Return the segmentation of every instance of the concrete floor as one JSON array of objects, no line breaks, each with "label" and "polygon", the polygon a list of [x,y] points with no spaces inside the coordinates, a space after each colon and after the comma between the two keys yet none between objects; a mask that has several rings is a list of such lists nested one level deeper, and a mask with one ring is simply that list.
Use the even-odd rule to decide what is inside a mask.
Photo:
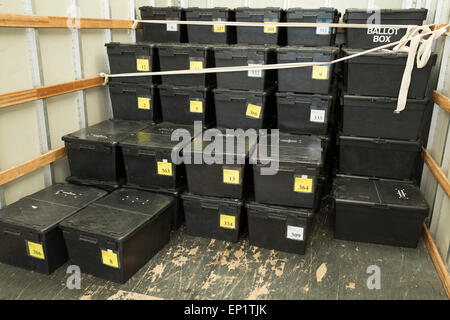
[{"label": "concrete floor", "polygon": [[[316,218],[306,255],[302,256],[268,250],[250,246],[246,239],[234,244],[216,240],[197,238],[186,235],[183,228],[173,233],[170,243],[125,284],[120,285],[87,275],[82,275],[81,290],[69,290],[66,286],[66,265],[57,270],[53,275],[47,276],[6,265],[0,263],[0,299],[159,299],[354,299],[448,299],[423,241],[421,240],[417,249],[410,249],[344,241],[333,239],[331,215],[325,208]],[[369,265],[377,265],[381,270],[381,289],[368,289],[366,284],[369,276],[366,272]]]}]

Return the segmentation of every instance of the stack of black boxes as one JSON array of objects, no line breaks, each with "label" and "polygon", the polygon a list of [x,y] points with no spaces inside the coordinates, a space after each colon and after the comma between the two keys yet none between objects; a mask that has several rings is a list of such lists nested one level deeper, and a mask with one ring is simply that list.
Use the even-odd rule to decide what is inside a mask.
[{"label": "stack of black boxes", "polygon": [[[431,69],[436,60],[436,55],[432,55],[427,66],[420,70],[414,65],[405,110],[395,114],[400,87],[407,58],[407,53],[401,53],[378,51],[349,60],[345,63],[344,78],[344,90],[341,96],[341,132],[338,138],[339,152],[339,174],[334,183],[334,191],[336,211],[335,238],[411,247],[416,246],[428,208],[417,186],[420,178],[420,157],[424,128],[430,103],[426,97],[428,81]],[[347,29],[347,39],[346,46],[343,50],[343,55],[351,55],[366,49],[401,40],[407,29],[389,28],[369,28],[367,29]],[[424,9],[410,9],[406,10],[380,10],[381,24],[414,24],[421,25],[428,12]],[[343,19],[347,23],[367,23],[372,15],[364,10],[348,9]]]}]

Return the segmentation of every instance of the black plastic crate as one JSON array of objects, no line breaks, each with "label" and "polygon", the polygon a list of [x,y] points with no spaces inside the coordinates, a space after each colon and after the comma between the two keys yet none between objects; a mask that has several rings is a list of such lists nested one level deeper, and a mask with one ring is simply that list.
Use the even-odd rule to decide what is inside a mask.
[{"label": "black plastic crate", "polygon": [[210,88],[200,87],[178,87],[162,85],[159,88],[161,103],[162,117],[164,122],[169,122],[189,125],[193,125],[195,121],[201,121],[204,127],[209,127],[215,122],[214,105],[214,98]]},{"label": "black plastic crate", "polygon": [[[347,94],[366,96],[379,96],[396,97],[398,96],[407,60],[407,53],[397,53],[393,52],[377,51],[360,56],[346,61],[344,65],[344,81]],[[426,91],[432,67],[436,64],[437,54],[432,54],[428,63],[424,68],[418,69],[415,64],[411,76],[411,80],[407,98],[423,99],[426,95]],[[348,49],[343,49],[344,55],[349,55],[361,52],[360,50]]]},{"label": "black plastic crate", "polygon": [[[125,44],[114,42],[106,44],[111,74],[133,73],[146,72],[155,72],[160,70],[159,66],[159,62],[156,45],[148,43]],[[114,77],[110,78],[111,82],[145,83],[149,84],[154,83],[160,83],[160,76],[141,76],[139,77]]]},{"label": "black plastic crate", "polygon": [[[211,26],[191,25],[187,25],[189,43],[214,44],[231,44],[236,43],[236,27],[232,26],[218,25]],[[185,9],[186,13],[186,20],[191,21],[235,21],[235,11],[227,8],[218,7],[212,8],[207,8],[191,7]]]},{"label": "black plastic crate", "polygon": [[[334,64],[332,65],[320,65],[309,67],[282,69],[278,69],[278,87],[279,91],[289,92],[308,93],[327,94],[331,92],[334,75]],[[320,62],[327,62],[336,59],[339,49],[331,47],[312,47],[291,46],[278,49],[278,63]]]},{"label": "black plastic crate", "polygon": [[[186,164],[186,168],[188,192],[198,195],[241,199],[251,190],[251,171],[248,164],[249,157],[255,149],[257,137],[254,139],[246,138],[244,134],[224,134],[222,129],[221,134],[223,146],[222,152],[216,151],[214,161],[206,162],[204,156],[209,154],[211,141],[205,140],[204,137],[198,137],[193,139],[190,150],[185,150],[183,154],[185,159],[190,159],[190,164]],[[242,151],[238,147],[239,141],[245,142],[245,147]],[[197,164],[195,159],[201,159],[202,164]],[[215,143],[219,143],[218,137],[215,137]],[[229,163],[229,159],[233,159],[233,163]],[[229,146],[234,142],[233,149]],[[231,150],[227,150],[227,144],[229,149]]]},{"label": "black plastic crate", "polygon": [[252,128],[256,129],[269,128],[273,124],[275,112],[275,97],[272,90],[262,91],[248,91],[240,90],[218,89],[214,89],[214,95],[216,119],[216,126],[226,128],[238,128],[247,129]]},{"label": "black plastic crate", "polygon": [[[290,45],[317,46],[335,46],[336,28],[326,27],[315,27],[307,28],[287,27],[287,44]],[[326,8],[322,7],[317,9],[291,8],[287,10],[286,18],[287,22],[312,23],[339,23],[340,14],[335,8]]]},{"label": "black plastic crate", "polygon": [[66,147],[71,175],[68,179],[69,182],[71,178],[89,185],[106,185],[117,186],[124,182],[125,174],[123,159],[118,143],[124,139],[129,135],[146,127],[150,124],[146,122],[120,120],[107,120],[98,124],[88,127],[62,137]]},{"label": "black plastic crate", "polygon": [[312,95],[298,94],[290,92],[276,92],[277,102],[277,114],[278,128],[283,132],[291,133],[310,134],[325,135],[328,133],[334,107],[334,102],[335,100],[333,96],[319,95]]},{"label": "black plastic crate", "polygon": [[271,45],[284,45],[286,38],[284,29],[270,25],[270,22],[285,22],[285,16],[284,11],[277,7],[256,8],[240,7],[236,9],[236,22],[267,22],[267,26],[261,27],[257,27],[237,26],[237,44],[251,44],[262,45],[266,44]]},{"label": "black plastic crate", "polygon": [[424,125],[426,110],[431,106],[429,98],[421,99],[408,99],[405,110],[397,114],[393,112],[396,108],[397,104],[397,98],[360,96],[344,95],[342,100],[342,126],[344,135],[392,139],[409,140],[416,140],[420,138]]},{"label": "black plastic crate", "polygon": [[68,260],[67,252],[62,233],[58,226],[59,222],[75,213],[92,202],[104,196],[106,192],[95,188],[64,184],[56,184],[24,198],[0,210],[0,262],[46,274],[50,274]]},{"label": "black plastic crate", "polygon": [[[144,41],[160,43],[183,42],[187,42],[187,32],[186,25],[182,24],[165,24],[143,23],[143,39]],[[177,7],[155,7],[145,6],[139,8],[142,20],[172,20],[185,21],[185,12],[183,8]]]},{"label": "black plastic crate", "polygon": [[[427,15],[427,9],[379,9],[375,10],[353,9],[347,9],[343,18],[344,23],[357,24],[375,24],[398,25],[422,25]],[[354,28],[346,28],[346,46],[350,48],[355,48],[368,49],[399,41],[406,33],[407,28],[381,28],[373,27],[360,29]],[[374,20],[378,16],[380,21]]]},{"label": "black plastic crate", "polygon": [[[158,49],[161,69],[162,71],[181,70],[196,70],[214,67],[213,47],[207,45],[193,44],[159,44]],[[174,75],[162,75],[162,82],[164,85],[185,86],[215,87],[216,81],[216,77],[214,73],[206,73],[208,74]]]},{"label": "black plastic crate", "polygon": [[364,177],[338,176],[334,182],[335,216],[335,230],[334,237],[339,239],[366,242],[389,245],[416,248],[423,226],[423,222],[427,215],[429,208],[418,187],[410,182],[381,179],[376,179]]},{"label": "black plastic crate", "polygon": [[[179,129],[187,130],[192,136],[193,130],[193,126],[176,124],[162,123],[157,125],[148,127],[135,133],[130,135],[120,143],[123,154],[126,172],[127,183],[143,187],[155,187],[173,189],[183,186],[185,181],[184,167],[182,163],[178,164],[173,164],[172,154],[176,149],[179,153],[185,145],[179,145],[179,141],[172,141],[171,136],[174,130]],[[191,142],[188,141],[184,143],[187,145]]]},{"label": "black plastic crate", "polygon": [[244,213],[242,200],[200,196],[187,193],[181,195],[183,201],[186,223],[186,234],[193,236],[211,238],[233,242],[237,242],[241,234],[245,232],[246,224],[246,218]]},{"label": "black plastic crate", "polygon": [[146,120],[152,122],[159,122],[161,118],[160,102],[158,92],[156,86],[151,84],[135,84],[123,82],[109,82],[109,90],[113,112],[114,119],[131,120]]},{"label": "black plastic crate", "polygon": [[91,274],[97,277],[120,283],[124,283],[131,277],[155,255],[170,239],[171,218],[174,210],[174,198],[162,195],[139,190],[125,189],[119,189],[60,223],[63,233],[70,259],[72,264],[79,266],[83,273]]},{"label": "black plastic crate", "polygon": [[248,222],[248,231],[249,243],[255,246],[282,251],[298,254],[305,254],[306,247],[312,226],[312,222],[314,214],[312,210],[277,206],[271,206],[262,204],[255,202],[246,202]]},{"label": "black plastic crate", "polygon": [[[216,46],[214,51],[215,63],[215,67],[221,67],[261,65],[272,64],[276,63],[276,51],[275,47],[265,46],[258,46],[254,45],[248,46],[238,45],[236,46]],[[251,71],[233,72],[223,72],[217,73],[217,87],[224,89],[247,90],[257,90],[262,91],[274,87],[277,74],[276,70],[249,70]]]},{"label": "black plastic crate", "polygon": [[[258,145],[258,161],[252,165],[253,171],[255,194],[255,201],[260,203],[296,207],[317,209],[320,201],[320,190],[319,186],[320,178],[323,173],[326,152],[324,143],[319,136],[294,135],[281,133],[279,137],[279,160],[272,158],[272,136],[260,136],[260,141]],[[263,137],[267,139],[267,150],[264,155],[259,154]],[[275,164],[278,164],[278,171],[274,174],[270,174],[266,171]]]},{"label": "black plastic crate", "polygon": [[341,173],[356,175],[397,179],[414,179],[417,165],[420,160],[420,151],[422,145],[420,141],[411,141],[356,137],[339,135],[339,169]]}]

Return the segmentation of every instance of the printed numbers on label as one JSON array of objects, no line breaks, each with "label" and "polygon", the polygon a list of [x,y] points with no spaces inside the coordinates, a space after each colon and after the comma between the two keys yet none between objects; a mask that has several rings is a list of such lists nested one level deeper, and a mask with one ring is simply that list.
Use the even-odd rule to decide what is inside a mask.
[{"label": "printed numbers on label", "polygon": [[236,217],[234,216],[222,214],[220,214],[220,227],[230,229],[235,229],[236,227]]},{"label": "printed numbers on label", "polygon": [[168,26],[167,27],[166,30],[171,32],[176,31],[178,31],[178,24],[170,23],[166,25]]},{"label": "printed numbers on label", "polygon": [[229,169],[223,169],[223,182],[227,184],[240,184],[240,172],[239,170]]},{"label": "printed numbers on label", "polygon": [[150,98],[144,97],[138,97],[138,109],[150,110],[151,106],[150,102]]},{"label": "printed numbers on label", "polygon": [[110,251],[102,250],[101,249],[102,257],[102,261],[104,265],[115,268],[119,268],[118,257],[119,256],[115,253]]},{"label": "printed numbers on label", "polygon": [[310,122],[324,123],[325,121],[325,110],[311,110],[310,117]]},{"label": "printed numbers on label", "polygon": [[276,26],[266,25],[268,26],[264,26],[264,33],[268,33],[272,34],[277,32],[277,28]]},{"label": "printed numbers on label", "polygon": [[[262,76],[263,71],[261,70],[248,70],[248,77],[259,78],[263,77]],[[262,64],[249,64],[249,66],[262,66]]]},{"label": "printed numbers on label", "polygon": [[137,71],[145,72],[149,72],[150,70],[150,64],[148,59],[137,59],[136,61]]},{"label": "printed numbers on label", "polygon": [[329,79],[328,78],[328,66],[317,65],[312,67],[312,79],[323,80]]},{"label": "printed numbers on label", "polygon": [[199,70],[203,69],[203,62],[201,61],[190,61],[190,70]]},{"label": "printed numbers on label", "polygon": [[213,32],[218,33],[224,33],[225,31],[225,25],[214,25],[213,28]]},{"label": "printed numbers on label", "polygon": [[293,240],[299,241],[303,241],[304,239],[304,228],[300,227],[292,226],[288,225],[287,228],[287,238]]},{"label": "printed numbers on label", "polygon": [[168,162],[158,161],[157,164],[157,169],[158,175],[172,176],[172,163]]},{"label": "printed numbers on label", "polygon": [[262,107],[257,105],[251,104],[250,103],[247,105],[246,116],[248,117],[258,119],[260,118],[261,112]]},{"label": "printed numbers on label", "polygon": [[45,257],[43,248],[42,244],[28,241],[27,243],[28,247],[28,251],[30,256],[38,259],[45,260]]},{"label": "printed numbers on label", "polygon": [[313,179],[309,178],[299,177],[295,177],[294,188],[294,192],[308,193],[312,193],[312,189]]},{"label": "printed numbers on label", "polygon": [[190,103],[190,112],[193,113],[203,113],[203,105],[202,101],[191,100]]}]

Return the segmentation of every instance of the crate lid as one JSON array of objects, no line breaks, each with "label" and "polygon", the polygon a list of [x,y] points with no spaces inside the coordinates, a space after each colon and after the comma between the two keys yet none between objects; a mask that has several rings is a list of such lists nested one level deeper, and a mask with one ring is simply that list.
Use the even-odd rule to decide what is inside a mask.
[{"label": "crate lid", "polygon": [[340,175],[338,175],[334,182],[334,196],[336,203],[361,205],[366,206],[384,207],[404,210],[405,215],[419,214],[425,216],[428,214],[428,206],[423,196],[420,191],[419,187],[412,182],[396,180]]},{"label": "crate lid", "polygon": [[331,55],[335,55],[339,52],[339,48],[337,47],[324,46],[322,47],[316,47],[296,46],[287,46],[283,47],[279,47],[278,50],[279,53],[286,53],[290,52],[299,53],[304,53],[308,54],[313,53],[319,53]]},{"label": "crate lid", "polygon": [[[232,157],[238,163],[243,163],[255,149],[257,144],[257,137],[254,139],[250,139],[243,134],[239,133],[227,133],[226,129],[221,129],[215,128],[213,129],[209,129],[208,132],[214,132],[211,130],[215,130],[217,134],[212,140],[206,140],[204,135],[194,138],[191,143],[190,150],[183,150],[183,155],[186,157],[191,157],[196,154],[211,154],[215,157],[222,159],[223,163],[226,164],[226,157]],[[216,150],[213,146],[217,146],[221,150]]]},{"label": "crate lid", "polygon": [[[409,53],[401,52],[395,52],[387,50],[383,51],[378,51],[367,53],[361,56],[355,57],[345,62],[348,63],[381,64],[385,65],[386,64],[394,65],[395,64],[406,65],[406,61]],[[344,48],[343,52],[346,56],[356,54],[361,52],[365,50],[359,49],[352,49]],[[426,67],[431,67],[435,65],[437,58],[437,54],[432,53]]]},{"label": "crate lid", "polygon": [[129,135],[149,126],[149,123],[141,121],[115,120],[107,120],[95,125],[87,127],[62,137],[62,141],[84,141],[117,145],[118,142],[124,139]]},{"label": "crate lid", "polygon": [[241,90],[234,90],[221,88],[213,89],[214,94],[215,96],[215,100],[223,100],[227,101],[232,100],[236,100],[254,98],[261,98],[265,97],[269,95],[274,91],[274,87],[270,88],[265,91]]},{"label": "crate lid", "polygon": [[213,46],[206,44],[179,43],[162,43],[157,45],[158,51],[159,56],[172,56],[176,54],[183,54],[193,56],[200,56],[202,57],[212,50]]},{"label": "crate lid", "polygon": [[281,13],[282,9],[279,7],[272,7],[258,8],[242,7],[238,7],[237,9],[236,7],[236,12],[237,16],[241,16],[260,15],[274,15],[279,16]]},{"label": "crate lid", "polygon": [[209,90],[210,92],[211,88],[205,87],[189,87],[183,86],[163,85],[158,85],[158,88],[161,96],[163,94],[170,95],[181,94],[185,95],[194,94],[206,94]]},{"label": "crate lid", "polygon": [[307,18],[312,18],[333,19],[340,16],[340,14],[337,9],[329,7],[322,7],[314,9],[296,7],[287,9],[287,21],[290,22],[300,20]]},{"label": "crate lid", "polygon": [[312,209],[289,207],[284,206],[268,205],[264,204],[253,201],[248,201],[245,203],[245,207],[248,208],[247,214],[252,214],[272,216],[275,215],[283,217],[294,217],[296,218],[301,217],[306,218],[310,218],[314,216],[314,212]]},{"label": "crate lid", "polygon": [[191,193],[185,192],[181,194],[181,198],[184,200],[193,201],[198,201],[202,203],[207,203],[224,204],[234,206],[242,206],[244,203],[244,201],[239,199],[226,198],[222,198],[209,196],[202,196],[193,194]]},{"label": "crate lid", "polygon": [[115,42],[111,42],[109,43],[105,43],[105,45],[108,49],[111,48],[115,48],[120,49],[125,51],[127,50],[131,52],[133,52],[138,48],[146,49],[147,48],[155,48],[157,44],[146,42],[126,43]]},{"label": "crate lid", "polygon": [[[400,20],[395,23],[398,24],[409,24],[409,20],[417,20],[417,24],[422,24],[422,21],[426,19],[428,9],[417,9],[411,8],[409,9],[378,9],[377,12],[380,12],[381,23],[383,23],[383,20]],[[355,19],[356,20],[366,20],[375,13],[371,10],[363,9],[358,9],[350,8],[346,10],[343,19],[344,22]]]},{"label": "crate lid", "polygon": [[14,225],[29,228],[39,232],[45,232],[54,228],[64,219],[91,203],[107,194],[107,192],[95,188],[66,184],[56,184],[24,198],[1,210],[0,211],[0,221]]},{"label": "crate lid", "polygon": [[379,147],[383,146],[384,149],[389,149],[398,151],[415,152],[419,152],[422,145],[422,143],[420,140],[414,141],[405,140],[387,139],[376,138],[368,137],[363,137],[349,136],[339,135],[339,144],[343,146],[360,147],[364,148],[371,147]]},{"label": "crate lid", "polygon": [[183,8],[175,6],[163,7],[143,6],[138,8],[141,12],[141,14],[149,14],[149,15],[153,14],[157,14],[159,15],[164,14],[171,15],[169,14],[174,14],[181,15]]},{"label": "crate lid", "polygon": [[82,232],[109,237],[119,241],[124,239],[138,229],[145,223],[155,218],[167,209],[176,200],[172,197],[140,190],[126,189],[119,189],[114,192],[82,210],[65,220],[60,224],[62,228],[71,228]]},{"label": "crate lid", "polygon": [[195,19],[202,20],[211,20],[214,18],[222,18],[227,19],[229,15],[233,10],[226,7],[203,8],[195,7],[190,7],[185,9],[186,15],[186,19],[189,20]]},{"label": "crate lid", "polygon": [[193,138],[194,131],[194,127],[191,125],[186,125],[166,123],[162,123],[150,126],[135,133],[130,134],[124,139],[120,143],[121,146],[128,147],[157,148],[164,149],[168,149],[172,150],[177,144],[180,149],[189,144],[190,140],[183,145],[179,145],[180,142],[179,140],[172,141],[171,137],[173,132],[178,129],[183,130],[187,133]]},{"label": "crate lid", "polygon": [[319,102],[328,104],[328,105],[332,103],[334,97],[330,95],[314,94],[302,94],[291,92],[276,92],[275,94],[277,98],[277,102],[278,101],[297,103],[301,103],[310,104],[314,102]]},{"label": "crate lid", "polygon": [[[344,95],[343,98],[343,103],[344,107],[347,106],[358,107],[362,108],[373,107],[385,109],[395,110],[397,105],[398,97],[388,97],[366,96]],[[428,97],[421,99],[407,99],[405,112],[413,110],[424,110],[430,101]]]},{"label": "crate lid", "polygon": [[[279,162],[301,164],[306,164],[321,167],[323,166],[325,156],[323,139],[319,136],[313,135],[298,135],[294,134],[280,133],[279,138]],[[261,140],[267,136],[268,149],[265,156],[261,157],[258,153],[259,160],[263,162],[277,160],[271,158],[272,135],[260,134],[260,142],[257,147],[261,148]]]}]

